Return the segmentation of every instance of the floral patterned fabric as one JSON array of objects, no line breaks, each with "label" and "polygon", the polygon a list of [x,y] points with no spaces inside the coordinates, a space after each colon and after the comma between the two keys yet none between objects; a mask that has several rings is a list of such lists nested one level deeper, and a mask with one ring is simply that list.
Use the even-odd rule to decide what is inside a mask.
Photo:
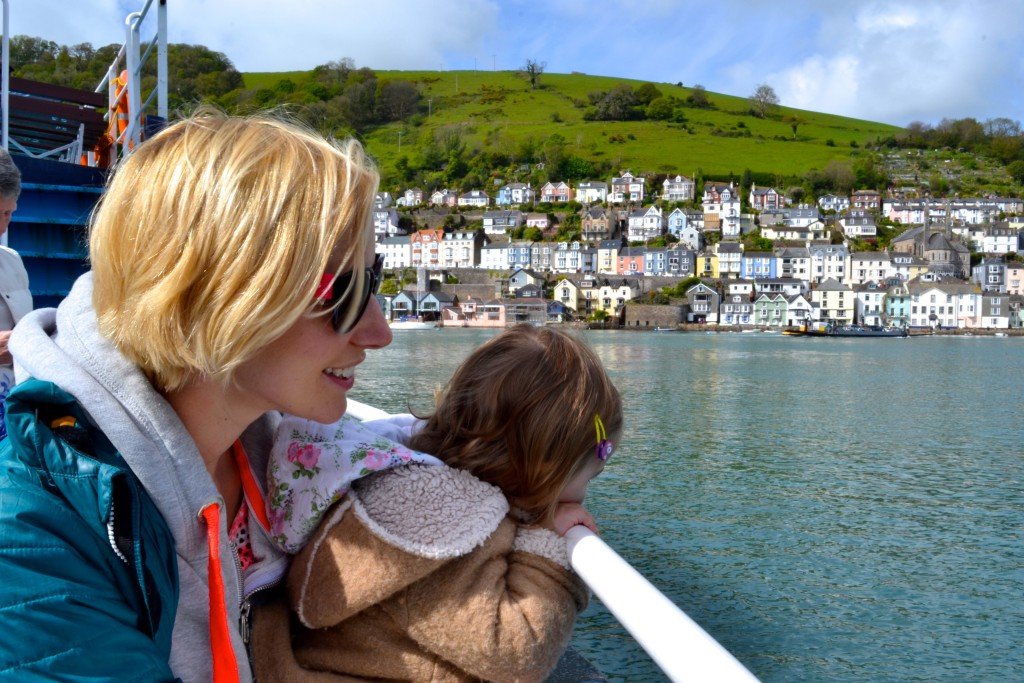
[{"label": "floral patterned fabric", "polygon": [[442,461],[430,455],[412,450],[386,437],[408,432],[408,425],[413,424],[409,416],[396,416],[392,419],[364,423],[348,416],[328,425],[285,415],[277,431],[268,468],[268,511],[271,539],[289,554],[298,552],[316,529],[325,512],[347,493],[353,481],[374,472],[414,462],[431,465],[443,465]]}]

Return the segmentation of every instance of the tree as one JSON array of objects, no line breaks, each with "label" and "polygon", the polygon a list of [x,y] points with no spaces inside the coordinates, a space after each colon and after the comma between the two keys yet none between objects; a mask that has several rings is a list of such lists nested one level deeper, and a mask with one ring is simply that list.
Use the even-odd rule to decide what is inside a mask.
[{"label": "tree", "polygon": [[1015,161],[1007,166],[1007,170],[1016,182],[1024,184],[1024,160],[1019,161]]},{"label": "tree", "polygon": [[641,85],[635,89],[635,96],[638,103],[644,106],[646,106],[656,99],[662,96],[661,92],[657,88],[653,83],[648,82]]},{"label": "tree", "polygon": [[657,97],[648,104],[646,111],[647,118],[654,120],[667,120],[672,117],[674,110],[672,101],[663,97]]},{"label": "tree", "polygon": [[793,138],[796,139],[798,126],[805,124],[807,120],[798,115],[788,115],[782,119],[790,126],[793,132]]},{"label": "tree", "polygon": [[527,59],[521,71],[530,82],[531,89],[536,89],[539,83],[539,77],[545,71],[546,63],[531,59]]},{"label": "tree", "polygon": [[761,84],[749,98],[754,113],[761,118],[765,118],[769,112],[773,110],[779,103],[779,99],[773,88],[767,84]]},{"label": "tree", "polygon": [[711,104],[706,92],[706,89],[701,84],[695,84],[691,90],[691,92],[686,99],[687,104],[691,107],[696,108],[710,108]]}]

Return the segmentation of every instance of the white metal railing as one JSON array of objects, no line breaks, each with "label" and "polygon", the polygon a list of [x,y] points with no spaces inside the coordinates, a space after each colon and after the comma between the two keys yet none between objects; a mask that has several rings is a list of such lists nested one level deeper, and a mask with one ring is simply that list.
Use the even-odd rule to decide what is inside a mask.
[{"label": "white metal railing", "polygon": [[[571,563],[574,569],[606,607],[652,658],[670,680],[677,682],[698,683],[750,683],[759,680],[713,638],[594,533],[581,525],[567,531]],[[388,418],[388,412],[348,398],[347,414],[362,420]]]},{"label": "white metal railing", "polygon": [[[111,152],[112,161],[123,155],[126,149],[130,151],[141,142],[144,113],[155,97],[157,101],[157,115],[166,120],[168,115],[167,92],[167,0],[147,0],[141,11],[131,13],[124,19],[126,39],[103,77],[94,90],[99,93],[105,90],[108,94],[108,111],[106,116],[113,141]],[[143,102],[142,95],[142,71],[155,46],[157,51],[157,79],[156,86]],[[141,41],[141,26],[154,2],[157,2],[157,28],[144,54],[140,55]],[[124,130],[118,130],[117,111],[122,102],[127,104],[128,116]],[[118,93],[117,86],[123,63],[126,81]]]}]

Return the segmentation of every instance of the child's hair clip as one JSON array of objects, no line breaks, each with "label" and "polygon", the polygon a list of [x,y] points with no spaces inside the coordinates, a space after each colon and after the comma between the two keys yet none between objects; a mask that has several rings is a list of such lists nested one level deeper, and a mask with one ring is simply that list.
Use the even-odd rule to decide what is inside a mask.
[{"label": "child's hair clip", "polygon": [[602,421],[599,415],[595,414],[594,421],[596,436],[595,456],[602,462],[607,461],[613,452],[614,448],[613,443],[607,439],[607,434]]}]

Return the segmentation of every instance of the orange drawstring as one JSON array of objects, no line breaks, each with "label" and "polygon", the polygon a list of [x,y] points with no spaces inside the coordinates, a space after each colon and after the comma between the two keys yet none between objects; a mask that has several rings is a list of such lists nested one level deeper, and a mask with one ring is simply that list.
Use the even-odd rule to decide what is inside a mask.
[{"label": "orange drawstring", "polygon": [[262,491],[251,470],[248,458],[243,446],[237,439],[232,446],[232,451],[241,482],[245,498],[259,523],[265,531],[269,532],[270,526],[265,500]]},{"label": "orange drawstring", "polygon": [[233,683],[240,680],[236,658],[231,643],[224,586],[219,553],[219,504],[213,503],[202,510],[202,515],[206,523],[209,555],[208,564],[209,620],[213,676],[214,683]]}]

